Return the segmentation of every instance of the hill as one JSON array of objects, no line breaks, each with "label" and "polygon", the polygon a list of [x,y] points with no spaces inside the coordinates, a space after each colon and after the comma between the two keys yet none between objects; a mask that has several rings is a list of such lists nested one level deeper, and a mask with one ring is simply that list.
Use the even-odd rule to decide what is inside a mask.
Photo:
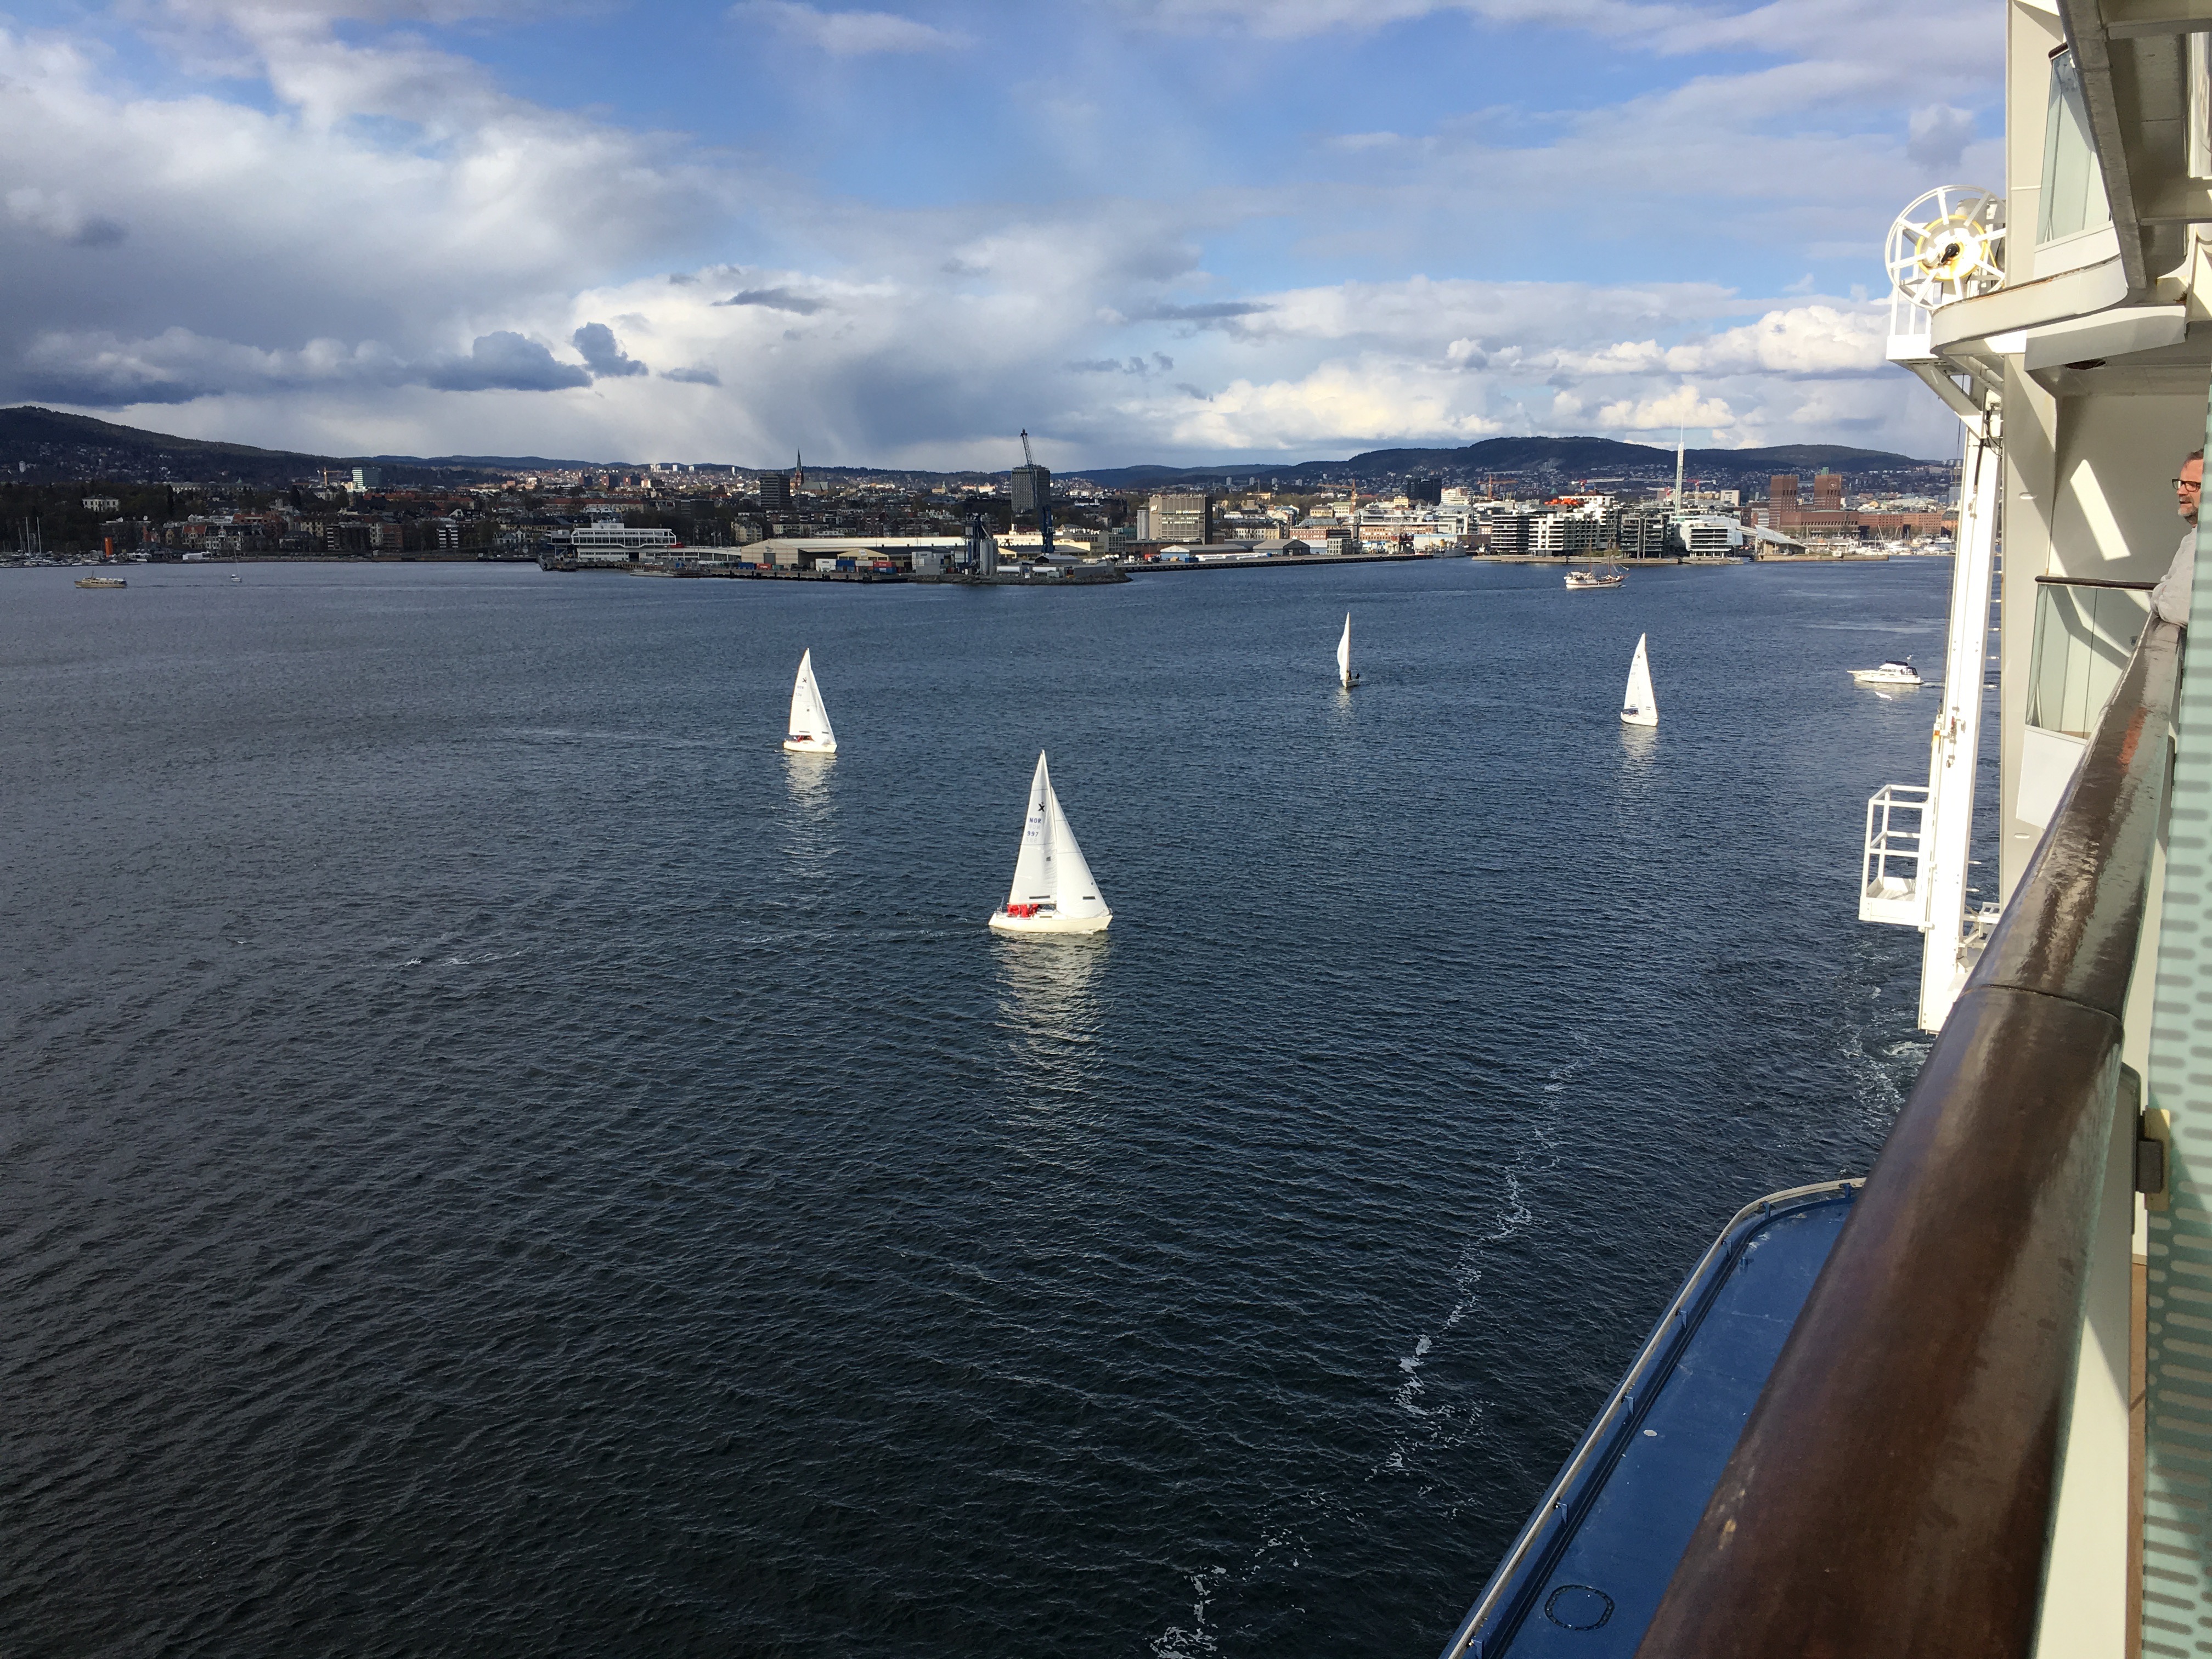
[{"label": "hill", "polygon": [[[1674,450],[1595,437],[1498,437],[1459,448],[1400,447],[1364,452],[1344,460],[1194,468],[1144,465],[1082,471],[1079,475],[1109,488],[1130,488],[1236,478],[1345,480],[1432,475],[1449,479],[1522,473],[1571,477],[1632,476],[1671,477],[1675,459]],[[1743,449],[1698,448],[1685,452],[1685,469],[1694,477],[1753,478],[1775,473],[1828,470],[1850,476],[1903,471],[1937,464],[1895,453],[1837,445],[1795,445]]]},{"label": "hill", "polygon": [[[500,463],[471,458],[331,457],[166,434],[33,405],[0,409],[0,471],[73,477],[209,483],[231,481],[266,487],[361,465],[380,465],[393,483],[469,481],[513,470]],[[573,468],[584,463],[553,461],[544,465]]]},{"label": "hill", "polygon": [[[266,487],[362,465],[377,465],[393,485],[474,482],[520,472],[642,468],[638,462],[493,455],[333,457],[174,436],[32,405],[0,410],[0,471],[29,471],[40,477],[210,483],[232,480]],[[1439,477],[1449,481],[1521,475],[1555,481],[1601,477],[1671,477],[1675,456],[1670,449],[1590,436],[1557,437],[1498,437],[1457,448],[1399,447],[1368,451],[1343,460],[1196,467],[1142,465],[1103,469],[1066,469],[1062,474],[1117,489],[1207,485],[1226,478],[1265,480],[1280,484]],[[1686,466],[1693,477],[1759,483],[1771,473],[1829,469],[1850,476],[1899,471],[1932,465],[1896,453],[1832,445],[1797,445],[1754,449],[1688,450]],[[1005,471],[929,473],[902,469],[809,465],[810,475],[848,478],[890,476],[921,482],[1006,477]]]}]

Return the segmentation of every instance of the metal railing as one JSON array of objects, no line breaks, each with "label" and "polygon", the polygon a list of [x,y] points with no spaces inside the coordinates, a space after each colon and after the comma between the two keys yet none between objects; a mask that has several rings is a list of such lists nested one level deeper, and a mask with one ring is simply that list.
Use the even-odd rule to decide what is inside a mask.
[{"label": "metal railing", "polygon": [[2082,1316],[2084,1289],[2115,1109],[2124,1011],[2164,802],[2180,649],[2179,629],[2149,623],[2013,900],[1954,1007],[1780,1356],[1638,1649],[1638,1659],[1797,1659],[1805,1654],[2026,1657],[2033,1649]]},{"label": "metal railing", "polygon": [[1887,784],[1869,799],[1859,906],[1860,921],[1917,927],[1927,926],[1929,900],[1923,882],[1929,787],[1923,785]]}]

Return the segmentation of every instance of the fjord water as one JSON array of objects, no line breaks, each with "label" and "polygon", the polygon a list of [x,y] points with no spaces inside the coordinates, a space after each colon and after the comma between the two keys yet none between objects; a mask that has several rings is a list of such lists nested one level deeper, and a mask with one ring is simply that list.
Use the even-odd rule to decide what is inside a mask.
[{"label": "fjord water", "polygon": [[[1620,592],[1567,593],[1556,572],[1456,562],[1161,575],[1084,592],[640,580],[496,567],[147,568],[121,593],[79,592],[64,570],[0,573],[0,1651],[24,1654],[1431,1654],[1686,1270],[1735,1208],[1768,1190],[1865,1169],[1925,1049],[1911,1025],[1918,938],[1853,918],[1864,795],[1922,775],[1934,692],[1880,699],[1843,672],[1909,650],[1938,662],[1950,563],[1638,571]],[[1004,940],[983,926],[1006,890],[1039,748],[1116,919],[1104,939]],[[809,646],[842,743],[834,760],[780,751],[794,665]],[[1625,730],[1616,716],[1632,649],[1648,630],[1662,724]],[[1361,687],[1339,690],[1332,651],[1350,609]]]}]

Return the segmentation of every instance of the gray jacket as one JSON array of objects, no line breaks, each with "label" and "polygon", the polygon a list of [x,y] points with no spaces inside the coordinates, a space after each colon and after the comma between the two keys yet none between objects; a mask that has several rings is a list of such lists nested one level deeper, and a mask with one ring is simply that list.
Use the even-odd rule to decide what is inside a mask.
[{"label": "gray jacket", "polygon": [[2194,579],[2194,568],[2197,532],[2194,525],[2185,531],[2167,571],[2150,592],[2152,612],[2157,617],[2185,627],[2188,626]]}]

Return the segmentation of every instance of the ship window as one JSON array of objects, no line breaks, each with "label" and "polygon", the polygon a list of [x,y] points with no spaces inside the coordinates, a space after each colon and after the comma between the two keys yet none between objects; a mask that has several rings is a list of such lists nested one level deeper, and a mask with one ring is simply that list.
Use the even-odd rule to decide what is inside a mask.
[{"label": "ship window", "polygon": [[2037,241],[2045,244],[2101,227],[2110,222],[2111,215],[2089,125],[2080,77],[2070,50],[2063,50],[2051,58]]}]

